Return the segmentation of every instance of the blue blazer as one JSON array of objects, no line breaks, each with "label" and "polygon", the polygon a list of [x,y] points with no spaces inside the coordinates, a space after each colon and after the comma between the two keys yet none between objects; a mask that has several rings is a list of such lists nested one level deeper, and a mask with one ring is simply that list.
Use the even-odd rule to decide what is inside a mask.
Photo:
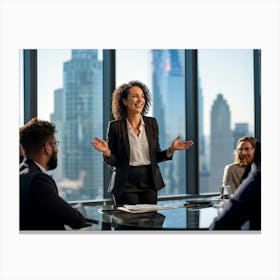
[{"label": "blue blazer", "polygon": [[25,159],[20,165],[20,230],[64,230],[64,224],[68,225],[73,228],[80,228],[86,226],[86,222],[85,219],[80,212],[75,209],[58,195],[57,187],[55,181],[48,175],[42,172],[38,166],[30,159]]},{"label": "blue blazer", "polygon": [[[104,159],[109,166],[113,167],[116,173],[112,175],[115,176],[114,184],[113,188],[111,192],[115,195],[120,195],[123,191],[127,181],[129,172],[129,168],[130,148],[129,144],[127,126],[126,119],[122,120],[116,120],[109,122],[108,126],[107,139],[109,147],[111,151],[111,157],[104,157]],[[166,150],[161,151],[159,143],[159,135],[158,126],[157,122],[155,118],[143,116],[147,138],[149,146],[149,152],[151,164],[153,179],[156,189],[159,190],[165,186],[158,164],[160,162],[173,159],[167,156]]]}]

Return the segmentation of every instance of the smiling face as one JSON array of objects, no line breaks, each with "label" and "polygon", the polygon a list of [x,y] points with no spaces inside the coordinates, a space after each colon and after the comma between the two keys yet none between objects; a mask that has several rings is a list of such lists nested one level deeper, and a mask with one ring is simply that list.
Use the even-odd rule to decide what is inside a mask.
[{"label": "smiling face", "polygon": [[127,114],[141,114],[143,110],[145,103],[145,97],[143,92],[141,88],[137,86],[133,86],[129,91],[127,98],[122,100],[124,105],[127,107]]},{"label": "smiling face", "polygon": [[237,149],[240,160],[243,165],[247,165],[253,162],[254,158],[255,149],[249,141],[243,141],[238,144]]}]

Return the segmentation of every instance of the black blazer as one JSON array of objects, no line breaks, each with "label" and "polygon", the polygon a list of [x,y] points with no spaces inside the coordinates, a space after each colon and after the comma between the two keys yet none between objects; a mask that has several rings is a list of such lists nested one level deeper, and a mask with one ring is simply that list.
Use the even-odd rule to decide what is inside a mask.
[{"label": "black blazer", "polygon": [[[123,191],[128,178],[129,168],[130,148],[129,144],[127,126],[126,119],[122,120],[115,120],[110,122],[108,126],[107,138],[109,147],[111,151],[111,157],[104,157],[104,159],[110,167],[114,167],[116,172],[114,186],[112,192],[115,195],[120,195]],[[165,185],[160,172],[159,167],[157,163],[168,160],[172,160],[172,157],[167,157],[166,150],[161,151],[159,143],[159,135],[157,122],[155,118],[143,116],[143,118],[145,125],[145,129],[149,146],[149,152],[152,170],[153,180],[157,190],[162,189]]]},{"label": "black blazer", "polygon": [[20,230],[64,230],[64,224],[76,229],[83,227],[86,225],[85,219],[80,212],[75,209],[58,195],[57,187],[55,181],[48,175],[42,172],[38,166],[33,161],[26,158],[20,165]]}]

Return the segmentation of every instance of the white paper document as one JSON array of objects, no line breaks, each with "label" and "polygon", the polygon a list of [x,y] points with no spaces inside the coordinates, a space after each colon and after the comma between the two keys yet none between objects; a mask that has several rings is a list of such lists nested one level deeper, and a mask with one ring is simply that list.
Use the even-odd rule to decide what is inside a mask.
[{"label": "white paper document", "polygon": [[119,210],[131,213],[138,213],[153,212],[159,210],[166,210],[171,209],[178,208],[178,206],[163,205],[147,204],[143,204],[129,205],[127,204],[117,208]]}]

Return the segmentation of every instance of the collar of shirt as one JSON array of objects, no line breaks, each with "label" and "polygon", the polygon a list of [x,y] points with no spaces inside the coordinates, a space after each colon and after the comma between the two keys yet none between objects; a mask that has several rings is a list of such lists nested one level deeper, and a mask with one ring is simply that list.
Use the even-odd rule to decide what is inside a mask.
[{"label": "collar of shirt", "polygon": [[35,161],[33,162],[39,167],[42,172],[43,173],[47,174],[47,170],[41,165]]},{"label": "collar of shirt", "polygon": [[[129,132],[133,134],[133,136],[136,136],[137,138],[136,134],[135,134],[133,129],[131,125],[128,120],[129,119],[126,119],[127,127]],[[139,129],[140,133],[139,136],[141,135],[143,130],[144,130],[145,126],[145,125],[142,115],[141,116],[141,121]]]},{"label": "collar of shirt", "polygon": [[142,116],[141,117],[140,132],[139,136],[136,135],[133,129],[130,125],[128,121],[127,122],[128,136],[130,152],[129,164],[130,166],[134,166],[149,165],[150,163],[149,146],[145,128],[145,125]]}]

